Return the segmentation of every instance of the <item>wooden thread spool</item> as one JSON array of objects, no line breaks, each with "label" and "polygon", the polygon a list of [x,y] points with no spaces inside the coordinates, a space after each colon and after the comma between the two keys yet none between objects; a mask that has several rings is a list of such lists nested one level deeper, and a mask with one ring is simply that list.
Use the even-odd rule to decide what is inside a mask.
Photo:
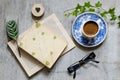
[{"label": "wooden thread spool", "polygon": [[32,8],[32,15],[35,17],[41,17],[44,13],[44,9],[42,5],[43,4],[34,4]]}]

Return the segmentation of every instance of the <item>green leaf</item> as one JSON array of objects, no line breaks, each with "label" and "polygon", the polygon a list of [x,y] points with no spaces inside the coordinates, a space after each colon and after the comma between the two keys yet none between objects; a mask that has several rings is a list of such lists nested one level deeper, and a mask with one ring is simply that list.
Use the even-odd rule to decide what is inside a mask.
[{"label": "green leaf", "polygon": [[78,14],[78,10],[76,8],[72,13],[73,16],[77,16]]},{"label": "green leaf", "polygon": [[88,7],[87,8],[91,7],[90,1],[84,3],[84,7]]},{"label": "green leaf", "polygon": [[120,28],[120,21],[117,23],[119,28]]},{"label": "green leaf", "polygon": [[107,11],[112,15],[114,15],[115,12],[115,8],[111,8]]},{"label": "green leaf", "polygon": [[95,5],[95,7],[102,7],[102,4],[99,0]]},{"label": "green leaf", "polygon": [[87,9],[83,6],[80,7],[80,11],[81,13],[85,12],[85,9]]},{"label": "green leaf", "polygon": [[65,17],[67,17],[67,14],[64,14]]},{"label": "green leaf", "polygon": [[9,38],[16,40],[18,36],[18,30],[17,23],[13,20],[11,20],[7,22],[6,25],[6,30]]},{"label": "green leaf", "polygon": [[116,20],[117,16],[116,18],[116,15],[111,15],[111,19],[109,20]]},{"label": "green leaf", "polygon": [[108,11],[111,16],[111,19],[109,20],[116,20],[117,16],[116,18],[115,12],[115,8],[110,8]]},{"label": "green leaf", "polygon": [[63,15],[66,17],[69,17],[71,14],[72,13],[68,13]]},{"label": "green leaf", "polygon": [[84,11],[84,7],[82,6],[78,3],[75,9],[72,13],[69,13],[73,15],[73,16],[77,16],[79,12],[83,13]]},{"label": "green leaf", "polygon": [[80,9],[81,5],[78,3],[75,9]]},{"label": "green leaf", "polygon": [[120,20],[120,14],[118,17],[118,20]]},{"label": "green leaf", "polygon": [[99,14],[103,17],[107,17],[105,16],[109,13],[105,11]]},{"label": "green leaf", "polygon": [[94,12],[95,12],[95,9],[93,8],[91,8],[87,11]]}]

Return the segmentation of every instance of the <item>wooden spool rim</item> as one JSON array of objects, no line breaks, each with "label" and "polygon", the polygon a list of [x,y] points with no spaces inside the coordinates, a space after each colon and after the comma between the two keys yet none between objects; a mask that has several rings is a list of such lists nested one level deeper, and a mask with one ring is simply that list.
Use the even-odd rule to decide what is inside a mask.
[{"label": "wooden spool rim", "polygon": [[[42,16],[44,13],[44,6],[43,8],[42,4],[34,4],[32,8],[32,14],[33,16],[38,17]],[[40,8],[40,11],[38,12],[37,13],[36,8]]]}]

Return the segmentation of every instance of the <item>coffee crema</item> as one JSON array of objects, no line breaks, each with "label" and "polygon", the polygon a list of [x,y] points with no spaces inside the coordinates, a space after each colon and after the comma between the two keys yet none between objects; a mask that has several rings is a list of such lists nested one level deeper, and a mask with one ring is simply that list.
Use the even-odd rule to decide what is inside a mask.
[{"label": "coffee crema", "polygon": [[83,27],[84,32],[86,35],[90,35],[90,36],[94,35],[98,32],[98,28],[99,28],[97,24],[97,23],[94,22],[94,21],[90,21],[86,23],[85,24]]}]

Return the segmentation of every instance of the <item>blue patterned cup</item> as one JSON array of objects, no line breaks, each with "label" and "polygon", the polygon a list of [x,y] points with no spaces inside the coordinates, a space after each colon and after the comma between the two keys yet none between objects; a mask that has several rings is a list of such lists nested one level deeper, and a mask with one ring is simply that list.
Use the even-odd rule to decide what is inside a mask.
[{"label": "blue patterned cup", "polygon": [[[72,33],[73,37],[77,43],[85,47],[93,47],[97,46],[102,43],[105,39],[107,35],[107,26],[106,22],[99,14],[91,12],[87,12],[80,14],[75,20],[73,23],[72,28]],[[96,33],[93,35],[92,36],[87,34],[88,35],[84,34],[84,31],[82,30],[84,25],[86,25],[84,24],[88,22],[89,21],[93,21],[97,23],[99,28],[97,33]]]},{"label": "blue patterned cup", "polygon": [[85,21],[83,25],[81,31],[82,29],[81,33],[82,32],[83,37],[85,37],[89,42],[90,43],[94,41],[96,37],[99,32],[100,28],[97,23],[97,22],[90,20],[89,21]]}]

